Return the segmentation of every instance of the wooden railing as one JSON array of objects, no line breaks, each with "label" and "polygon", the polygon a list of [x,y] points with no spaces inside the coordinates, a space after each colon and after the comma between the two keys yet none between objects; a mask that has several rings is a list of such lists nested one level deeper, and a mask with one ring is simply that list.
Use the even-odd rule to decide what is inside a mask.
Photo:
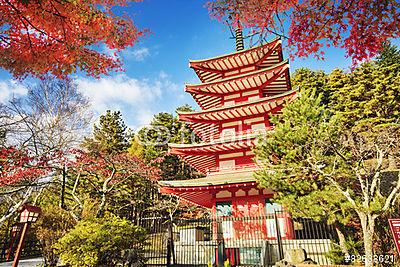
[{"label": "wooden railing", "polygon": [[258,166],[256,164],[252,163],[250,164],[248,164],[236,165],[232,167],[218,167],[210,169],[207,169],[206,175],[207,174],[214,174],[220,172],[226,173],[235,172],[246,171],[253,170],[257,170],[258,168]]}]

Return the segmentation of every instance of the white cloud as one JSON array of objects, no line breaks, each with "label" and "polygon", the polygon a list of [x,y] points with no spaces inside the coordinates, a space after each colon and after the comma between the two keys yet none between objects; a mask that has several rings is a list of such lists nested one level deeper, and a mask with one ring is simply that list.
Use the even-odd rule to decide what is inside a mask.
[{"label": "white cloud", "polygon": [[148,124],[155,113],[160,112],[158,105],[162,100],[163,92],[174,90],[179,86],[169,80],[167,75],[159,74],[154,80],[146,79],[138,79],[130,77],[125,74],[120,74],[110,77],[106,77],[96,80],[95,79],[81,78],[77,79],[77,84],[79,89],[91,102],[93,111],[99,115],[104,114],[106,110],[120,110],[124,117],[125,122],[131,127],[136,129],[141,126]]},{"label": "white cloud", "polygon": [[18,97],[26,95],[28,91],[29,90],[20,83],[14,80],[9,80],[7,81],[0,81],[0,103],[4,103],[14,97]]},{"label": "white cloud", "polygon": [[102,52],[107,55],[114,59],[118,59],[118,54],[123,56],[126,60],[132,60],[141,62],[143,60],[151,55],[149,49],[145,47],[139,48],[133,48],[129,47],[125,49],[120,52],[119,53],[117,49],[111,49],[106,46],[102,46]]},{"label": "white cloud", "polygon": [[127,49],[122,52],[124,57],[127,59],[132,59],[136,61],[142,61],[149,56],[150,56],[150,51],[148,48],[144,47],[142,48],[138,48],[133,50],[129,49]]}]

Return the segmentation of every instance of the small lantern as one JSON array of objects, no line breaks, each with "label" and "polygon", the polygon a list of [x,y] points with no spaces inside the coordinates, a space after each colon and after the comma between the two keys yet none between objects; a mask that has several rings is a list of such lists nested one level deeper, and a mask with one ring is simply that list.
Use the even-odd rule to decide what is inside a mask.
[{"label": "small lantern", "polygon": [[14,234],[20,231],[21,227],[22,226],[18,223],[15,223],[12,227],[11,232]]},{"label": "small lantern", "polygon": [[21,223],[25,223],[29,222],[32,223],[36,222],[41,212],[41,210],[39,207],[28,205],[24,205],[20,214],[20,221]]}]

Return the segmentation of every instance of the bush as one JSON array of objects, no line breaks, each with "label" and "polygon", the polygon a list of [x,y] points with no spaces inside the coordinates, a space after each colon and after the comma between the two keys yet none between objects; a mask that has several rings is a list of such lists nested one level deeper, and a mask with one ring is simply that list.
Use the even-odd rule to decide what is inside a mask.
[{"label": "bush", "polygon": [[35,226],[36,237],[37,237],[41,244],[46,266],[56,266],[58,260],[58,256],[53,246],[57,243],[59,239],[63,237],[76,223],[69,213],[57,206],[51,206],[44,209],[43,208],[43,212]]},{"label": "bush", "polygon": [[124,261],[124,255],[127,250],[133,250],[140,251],[145,241],[146,234],[144,229],[131,223],[128,220],[109,215],[101,219],[84,220],[78,223],[69,233],[59,240],[55,247],[58,251],[61,259],[63,263],[72,266],[88,267],[95,266],[113,266]]}]

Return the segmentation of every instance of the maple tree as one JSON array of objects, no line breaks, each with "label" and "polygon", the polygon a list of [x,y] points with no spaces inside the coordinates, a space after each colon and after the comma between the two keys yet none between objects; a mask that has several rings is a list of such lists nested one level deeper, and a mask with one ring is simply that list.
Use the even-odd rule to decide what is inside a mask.
[{"label": "maple tree", "polygon": [[70,210],[74,211],[76,219],[84,207],[85,198],[89,197],[96,207],[94,212],[97,217],[102,217],[105,211],[115,212],[120,215],[125,215],[123,210],[133,211],[142,204],[146,204],[151,205],[151,199],[149,199],[149,192],[155,188],[153,182],[159,179],[159,169],[154,167],[149,166],[136,157],[125,153],[111,154],[100,152],[95,154],[82,151],[83,150],[77,150],[73,152],[75,159],[68,164],[69,175],[72,179],[68,180],[72,183],[69,193],[73,200],[70,204]]},{"label": "maple tree", "polygon": [[[113,71],[121,69],[121,61],[117,54],[111,55],[101,51],[107,49],[114,49],[118,51],[134,44],[137,39],[146,32],[137,29],[130,18],[126,16],[116,16],[112,10],[112,6],[122,6],[127,5],[127,0],[110,0],[106,1],[98,0],[86,1],[82,0],[70,1],[48,0],[0,0],[0,66],[18,78],[22,78],[27,75],[40,76],[50,73],[60,78],[75,72],[79,69],[94,77]],[[133,0],[138,3],[141,0]]]},{"label": "maple tree", "polygon": [[39,177],[43,175],[47,172],[46,165],[46,161],[42,159],[39,159],[29,155],[25,150],[14,147],[5,147],[0,150],[0,188],[6,186],[18,183],[31,182],[35,180]]},{"label": "maple tree", "polygon": [[[268,34],[274,34],[288,37],[288,43],[292,50],[292,56],[306,56],[313,54],[322,59],[324,52],[320,50],[325,46],[332,46],[344,48],[347,56],[352,57],[353,64],[377,55],[382,48],[384,42],[391,38],[396,38],[400,36],[400,3],[394,0],[382,1],[368,1],[360,0],[348,1],[308,0],[304,1],[294,0],[283,1],[279,0],[215,0],[208,3],[211,16],[221,20],[225,20],[234,27],[250,27],[257,31],[261,31],[261,36]],[[287,36],[284,29],[290,23]]]}]

